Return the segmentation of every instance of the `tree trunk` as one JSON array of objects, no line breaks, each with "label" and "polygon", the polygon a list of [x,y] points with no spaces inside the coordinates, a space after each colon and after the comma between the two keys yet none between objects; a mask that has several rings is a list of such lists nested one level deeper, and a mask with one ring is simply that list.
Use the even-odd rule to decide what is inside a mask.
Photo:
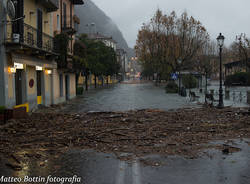
[{"label": "tree trunk", "polygon": [[106,79],[106,83],[108,86],[108,75]]},{"label": "tree trunk", "polygon": [[95,79],[95,88],[97,88],[97,84],[96,75],[94,75]]},{"label": "tree trunk", "polygon": [[207,72],[205,75],[205,83],[206,81],[205,88],[205,94],[207,94]]},{"label": "tree trunk", "polygon": [[156,78],[155,82],[156,80],[155,84],[157,87],[159,83],[160,85],[160,76],[158,75],[157,74]]},{"label": "tree trunk", "polygon": [[88,90],[88,75],[85,75],[85,88],[87,92]]},{"label": "tree trunk", "polygon": [[159,75],[158,80],[159,84],[161,84],[161,75]]},{"label": "tree trunk", "polygon": [[76,87],[76,91],[77,93],[78,83],[80,74],[78,73],[76,73],[76,77],[75,82],[76,82],[75,87]]}]

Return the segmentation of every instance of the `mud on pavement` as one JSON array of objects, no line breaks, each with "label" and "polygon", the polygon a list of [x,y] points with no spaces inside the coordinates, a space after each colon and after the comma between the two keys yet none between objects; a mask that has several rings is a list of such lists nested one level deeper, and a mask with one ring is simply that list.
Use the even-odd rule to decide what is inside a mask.
[{"label": "mud on pavement", "polygon": [[[179,155],[191,158],[197,157],[204,149],[214,147],[226,152],[235,151],[235,149],[226,145],[212,145],[207,143],[216,140],[224,140],[234,138],[248,138],[250,134],[250,116],[246,109],[232,108],[226,108],[221,110],[213,108],[203,108],[199,109],[181,109],[174,111],[148,110],[142,110],[123,112],[98,112],[75,114],[49,113],[34,113],[24,119],[14,120],[10,120],[6,125],[1,125],[0,140],[0,152],[2,156],[13,161],[8,166],[15,170],[21,170],[19,163],[27,161],[29,159],[44,160],[51,155],[57,157],[71,148],[92,149],[100,152],[117,154],[118,159],[129,160],[135,157],[143,156],[151,154],[170,155]],[[47,163],[40,161],[41,167]],[[129,153],[124,155],[120,153]]]}]

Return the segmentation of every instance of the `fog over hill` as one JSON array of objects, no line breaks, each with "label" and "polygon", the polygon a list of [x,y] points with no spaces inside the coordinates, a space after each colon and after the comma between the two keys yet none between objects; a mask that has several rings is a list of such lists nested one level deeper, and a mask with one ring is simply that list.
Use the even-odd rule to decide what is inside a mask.
[{"label": "fog over hill", "polygon": [[[127,43],[117,25],[99,8],[90,0],[84,0],[85,4],[82,6],[75,6],[75,14],[80,18],[81,24],[79,25],[79,29],[78,34],[85,33],[92,33],[97,32],[103,35],[108,36],[112,36],[114,40],[118,43],[118,47],[121,48],[125,49],[130,57],[134,55],[134,53],[133,49],[129,48]],[[95,26],[92,24],[94,22]]]}]

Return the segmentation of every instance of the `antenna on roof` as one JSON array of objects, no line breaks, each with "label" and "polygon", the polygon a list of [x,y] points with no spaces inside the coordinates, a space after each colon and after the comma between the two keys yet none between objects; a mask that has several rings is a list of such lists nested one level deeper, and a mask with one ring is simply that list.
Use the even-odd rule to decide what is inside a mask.
[{"label": "antenna on roof", "polygon": [[[3,9],[4,13],[8,13],[7,14],[11,20],[6,22],[14,22],[25,18],[25,16],[23,16],[16,18],[16,11],[15,6],[17,3],[17,1],[14,1],[14,4],[12,0],[2,0],[1,2],[0,0],[0,4]],[[2,23],[6,24],[7,23],[3,21]]]},{"label": "antenna on roof", "polygon": [[14,20],[16,16],[15,6],[13,2],[11,0],[7,0],[6,9],[7,13],[11,20]]}]

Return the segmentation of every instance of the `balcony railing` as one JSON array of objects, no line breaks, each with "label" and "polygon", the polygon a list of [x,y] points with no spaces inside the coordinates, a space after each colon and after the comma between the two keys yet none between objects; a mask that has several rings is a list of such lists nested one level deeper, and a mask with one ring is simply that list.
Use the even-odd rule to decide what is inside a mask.
[{"label": "balcony railing", "polygon": [[7,27],[7,34],[6,43],[22,44],[22,45],[33,48],[41,50],[48,52],[53,52],[53,37],[44,33],[39,33],[38,30],[31,26],[26,24],[23,24],[23,34],[13,33],[13,28],[12,24],[8,24]]},{"label": "balcony railing", "polygon": [[76,33],[78,30],[77,31],[78,27],[77,25],[76,27],[77,24],[73,17],[74,16],[62,16],[62,31],[72,35]]},{"label": "balcony railing", "polygon": [[47,10],[47,12],[52,12],[58,10],[59,6],[59,0],[41,0],[40,2],[44,5]]},{"label": "balcony railing", "polygon": [[72,4],[76,5],[80,5],[84,4],[84,1],[82,0],[69,0],[73,3]]}]

